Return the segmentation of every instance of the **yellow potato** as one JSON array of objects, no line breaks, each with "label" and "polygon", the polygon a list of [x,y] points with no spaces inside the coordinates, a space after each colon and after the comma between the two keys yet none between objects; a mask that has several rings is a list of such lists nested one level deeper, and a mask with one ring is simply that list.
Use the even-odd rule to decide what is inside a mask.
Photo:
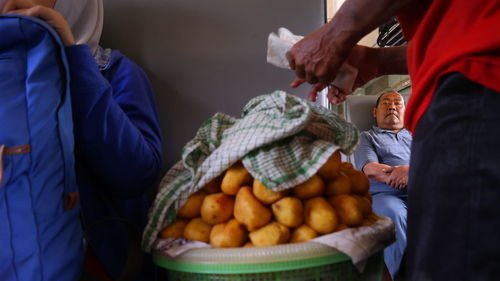
[{"label": "yellow potato", "polygon": [[213,247],[220,248],[238,247],[242,246],[245,241],[248,240],[248,234],[246,230],[243,225],[242,225],[234,219],[230,219],[227,223],[221,223],[213,226],[212,230],[210,234],[210,243]]},{"label": "yellow potato", "polygon": [[351,192],[362,195],[367,193],[369,190],[369,184],[368,177],[363,173],[357,170],[347,170],[343,172],[350,178],[351,182]]},{"label": "yellow potato", "polygon": [[242,164],[241,162],[238,162],[227,170],[223,178],[221,185],[221,189],[225,194],[232,195],[236,195],[241,186],[248,185],[252,184],[252,177]]},{"label": "yellow potato", "polygon": [[351,196],[355,198],[358,203],[358,206],[364,218],[368,217],[372,211],[372,207],[370,199],[366,196],[362,196],[355,194],[351,194]]},{"label": "yellow potato", "polygon": [[292,197],[285,197],[271,205],[271,208],[275,219],[280,223],[288,227],[297,227],[303,223],[303,207],[302,203],[298,198]]},{"label": "yellow potato", "polygon": [[285,226],[277,222],[271,222],[263,227],[250,233],[249,236],[251,241],[254,246],[269,246],[281,244],[288,242],[290,235],[289,229]]},{"label": "yellow potato", "polygon": [[289,242],[292,243],[296,243],[305,242],[315,238],[319,235],[318,234],[317,232],[307,225],[303,224],[297,228],[292,232],[291,237]]},{"label": "yellow potato", "polygon": [[261,202],[265,204],[271,204],[282,198],[286,195],[287,191],[286,190],[278,192],[272,190],[272,189],[268,188],[264,185],[258,180],[254,178],[253,187],[253,193],[256,198]]},{"label": "yellow potato", "polygon": [[379,218],[379,217],[376,213],[372,212],[367,218],[364,218],[361,224],[361,226],[370,226],[374,224]]},{"label": "yellow potato", "polygon": [[208,194],[203,201],[201,209],[201,217],[208,223],[212,224],[216,224],[227,221],[229,219],[233,216],[233,213],[235,201],[234,197],[223,193]]},{"label": "yellow potato", "polygon": [[340,223],[351,227],[360,225],[362,220],[363,220],[363,216],[361,211],[358,206],[358,203],[356,199],[350,195],[346,194],[343,194],[335,196],[329,197],[328,200],[335,209]]},{"label": "yellow potato", "polygon": [[163,238],[183,238],[183,235],[184,229],[188,221],[179,219],[177,220],[166,227],[160,232],[160,237]]},{"label": "yellow potato", "polygon": [[341,161],[341,157],[340,150],[336,150],[330,157],[327,161],[318,171],[318,175],[322,177],[323,179],[332,180],[337,176],[340,169]]},{"label": "yellow potato", "polygon": [[327,181],[325,191],[326,196],[333,196],[341,194],[349,194],[351,191],[351,182],[348,176],[346,176],[343,172],[339,172],[336,178],[330,181]]},{"label": "yellow potato", "polygon": [[352,170],[354,169],[353,165],[351,164],[353,163],[347,162],[341,162],[340,169],[341,171]]},{"label": "yellow potato", "polygon": [[350,228],[345,224],[339,224],[335,231],[335,232],[344,230]]},{"label": "yellow potato", "polygon": [[267,224],[271,219],[271,211],[256,199],[252,192],[252,188],[248,186],[240,188],[236,196],[235,204],[234,209],[234,216],[238,222],[244,225],[248,231],[253,231]]},{"label": "yellow potato", "polygon": [[243,246],[243,247],[247,248],[245,247],[254,247],[254,246],[251,241],[246,242]]},{"label": "yellow potato", "polygon": [[217,193],[221,192],[221,185],[224,174],[223,174],[213,179],[203,187],[203,189],[207,194]]},{"label": "yellow potato", "polygon": [[204,199],[207,194],[206,193],[206,192],[201,190],[189,196],[189,197],[186,202],[178,211],[177,216],[182,219],[191,219],[200,216],[201,207]]},{"label": "yellow potato", "polygon": [[212,225],[204,221],[203,219],[199,218],[195,218],[190,221],[187,224],[184,229],[184,238],[190,240],[194,240],[203,242],[207,243],[209,242],[210,234],[212,227]]},{"label": "yellow potato", "polygon": [[327,234],[333,232],[337,227],[338,223],[338,219],[335,211],[333,207],[329,204],[325,198],[321,197],[316,197],[306,201],[304,205],[304,219],[305,223],[313,229],[320,234]]},{"label": "yellow potato", "polygon": [[302,200],[304,200],[315,197],[320,196],[324,193],[325,187],[325,185],[321,177],[316,174],[317,175],[314,175],[306,181],[301,184],[298,185],[291,189],[294,195],[294,196]]}]

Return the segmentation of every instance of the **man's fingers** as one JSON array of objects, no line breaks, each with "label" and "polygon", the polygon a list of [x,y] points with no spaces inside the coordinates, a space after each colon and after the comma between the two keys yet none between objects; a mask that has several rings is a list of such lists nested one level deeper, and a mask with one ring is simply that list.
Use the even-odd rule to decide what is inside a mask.
[{"label": "man's fingers", "polygon": [[305,82],[305,80],[300,78],[296,78],[291,82],[290,87],[295,88],[296,88]]},{"label": "man's fingers", "polygon": [[325,88],[326,86],[327,85],[319,84],[320,83],[313,85],[309,91],[308,95],[308,99],[311,101],[315,102],[317,97],[318,92],[319,92]]},{"label": "man's fingers", "polygon": [[304,69],[300,67],[296,67],[295,69],[295,73],[298,78],[300,78],[305,79],[306,77],[306,73]]},{"label": "man's fingers", "polygon": [[15,14],[19,14],[20,13],[15,13],[12,11],[23,9],[28,9],[34,6],[34,5],[31,1],[23,0],[13,0],[9,1],[9,0],[3,5],[1,12],[2,14],[7,13]]},{"label": "man's fingers", "polygon": [[42,19],[45,20],[49,19],[46,10],[48,10],[49,9],[42,6],[34,6],[27,9],[18,9],[9,11],[9,13],[23,15],[34,17],[37,17]]},{"label": "man's fingers", "polygon": [[318,83],[318,78],[312,74],[308,72],[306,74],[306,81],[311,84],[313,84],[313,85]]},{"label": "man's fingers", "polygon": [[289,50],[286,54],[286,58],[288,59],[290,69],[295,70],[296,66],[294,57],[291,54]]}]

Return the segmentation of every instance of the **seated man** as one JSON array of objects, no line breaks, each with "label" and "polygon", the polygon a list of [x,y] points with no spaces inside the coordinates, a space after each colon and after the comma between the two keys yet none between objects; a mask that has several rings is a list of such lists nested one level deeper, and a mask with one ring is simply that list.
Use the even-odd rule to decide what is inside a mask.
[{"label": "seated man", "polygon": [[364,172],[370,178],[370,191],[373,197],[373,210],[378,214],[391,218],[395,224],[396,232],[396,241],[384,250],[384,261],[393,280],[398,273],[407,243],[406,232],[407,210],[407,190],[410,150],[412,139],[411,133],[404,128],[404,119],[405,105],[403,97],[395,91],[389,91],[381,94],[378,99],[372,113],[377,125],[370,130],[361,133],[360,144],[354,153],[356,168]]}]

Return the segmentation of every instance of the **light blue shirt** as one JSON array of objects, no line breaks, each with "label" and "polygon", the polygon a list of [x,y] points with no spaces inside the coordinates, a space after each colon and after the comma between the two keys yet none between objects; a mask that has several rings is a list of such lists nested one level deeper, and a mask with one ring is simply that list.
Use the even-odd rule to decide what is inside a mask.
[{"label": "light blue shirt", "polygon": [[[397,133],[390,130],[386,130],[373,126],[371,130],[362,132],[360,136],[360,142],[354,153],[354,157],[357,169],[361,171],[366,164],[372,162],[376,162],[392,166],[409,165],[412,137],[409,131],[403,129]],[[374,193],[385,192],[396,194],[407,193],[406,189],[400,190],[395,189],[386,184],[370,179],[370,192]]]}]

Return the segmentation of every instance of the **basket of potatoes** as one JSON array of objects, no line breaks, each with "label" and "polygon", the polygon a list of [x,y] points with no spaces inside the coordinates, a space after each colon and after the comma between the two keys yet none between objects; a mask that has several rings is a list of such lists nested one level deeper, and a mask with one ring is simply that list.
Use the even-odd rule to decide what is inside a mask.
[{"label": "basket of potatoes", "polygon": [[[143,249],[152,253],[156,264],[168,272],[168,280],[216,280],[328,280],[316,276],[342,276],[341,271],[355,277],[343,277],[338,280],[354,280],[361,275],[352,264],[362,268],[361,262],[380,256],[379,252],[393,239],[376,235],[387,232],[387,221],[372,212],[368,181],[364,174],[354,169],[350,163],[341,162],[341,152],[348,154],[353,151],[359,139],[359,133],[355,127],[331,111],[300,98],[280,91],[255,97],[243,108],[241,119],[218,113],[203,123],[195,137],[184,146],[181,160],[168,170],[161,182],[143,236]],[[375,268],[382,269],[379,262]]]},{"label": "basket of potatoes", "polygon": [[[200,252],[192,251],[177,259],[162,255],[155,256],[156,263],[170,269],[168,280],[189,280],[179,276],[185,275],[192,279],[194,274],[216,274],[225,278],[215,280],[232,280],[234,273],[242,280],[268,280],[259,278],[263,271],[274,276],[269,280],[331,280],[329,279],[310,279],[311,269],[316,276],[327,276],[343,274],[350,277],[338,280],[365,280],[369,275],[376,280],[381,276],[381,259],[380,254],[370,260],[370,269],[363,273],[354,270],[350,258],[333,248],[315,243],[304,243],[315,238],[348,229],[373,225],[380,217],[372,212],[368,178],[349,163],[341,161],[341,152],[337,150],[320,169],[317,173],[304,182],[292,188],[280,191],[274,191],[268,188],[250,174],[239,161],[224,173],[190,196],[183,206],[178,210],[175,221],[164,228],[159,234],[162,239],[184,239],[206,243],[215,248],[231,248],[229,252],[224,250],[216,252],[205,249]],[[272,258],[264,262],[263,256]],[[283,250],[272,246],[282,245]],[[242,279],[242,273],[249,279]]]}]

